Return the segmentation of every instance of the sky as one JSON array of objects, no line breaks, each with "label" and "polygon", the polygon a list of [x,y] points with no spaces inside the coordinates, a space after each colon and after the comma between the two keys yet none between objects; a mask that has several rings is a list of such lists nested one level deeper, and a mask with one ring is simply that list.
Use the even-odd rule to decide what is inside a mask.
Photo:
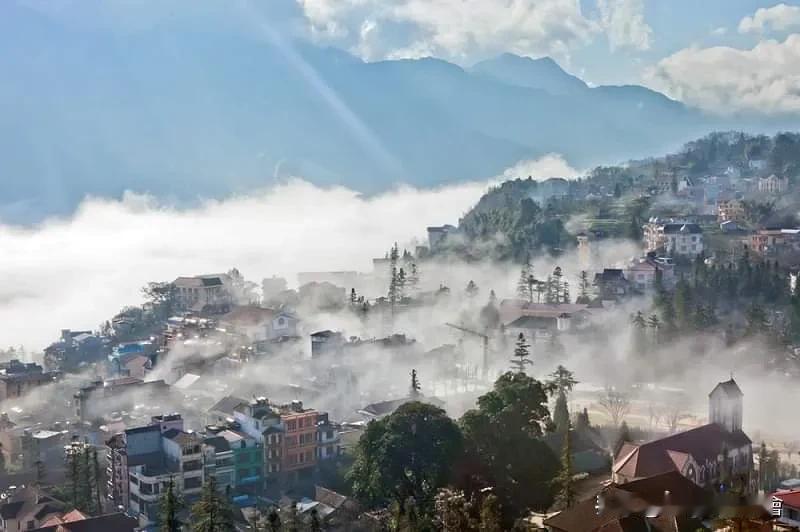
[{"label": "sky", "polygon": [[46,13],[59,20],[89,28],[103,27],[122,32],[136,31],[177,20],[200,27],[223,28],[262,36],[282,32],[328,46],[338,47],[369,61],[434,56],[466,66],[507,51],[533,57],[552,56],[567,70],[594,84],[643,84],[689,104],[717,113],[741,111],[777,114],[800,110],[800,2],[778,2],[758,0],[264,0],[194,0],[189,9],[179,0],[11,0]]}]

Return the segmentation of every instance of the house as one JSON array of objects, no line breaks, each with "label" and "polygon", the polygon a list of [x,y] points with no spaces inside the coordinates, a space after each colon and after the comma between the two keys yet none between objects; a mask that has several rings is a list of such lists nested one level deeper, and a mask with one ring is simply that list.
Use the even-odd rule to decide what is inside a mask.
[{"label": "house", "polygon": [[717,198],[717,221],[721,223],[728,221],[741,222],[745,220],[746,216],[746,212],[743,201],[739,199],[725,195]]},{"label": "house", "polygon": [[625,271],[625,277],[632,285],[634,289],[641,293],[647,292],[653,290],[660,278],[661,286],[667,288],[674,286],[675,282],[674,264],[671,259],[665,258],[661,259],[649,256],[642,258],[638,258],[631,261]]},{"label": "house", "polygon": [[658,251],[662,250],[668,255],[681,255],[693,257],[702,254],[704,250],[702,230],[698,224],[679,221],[663,221],[657,218],[653,218],[643,226],[646,252]]},{"label": "house", "polygon": [[458,229],[451,225],[445,225],[443,226],[436,226],[428,227],[427,229],[429,248],[431,252],[435,252],[441,250],[444,246],[447,240],[458,234]]},{"label": "house", "polygon": [[759,178],[758,183],[758,191],[762,193],[775,195],[787,192],[789,185],[789,181],[787,177],[779,178],[774,174],[773,174],[765,178]]},{"label": "house", "polygon": [[24,363],[16,359],[0,363],[0,401],[4,401],[10,399],[17,399],[23,397],[36,388],[48,384],[52,383],[60,377],[60,373],[56,372],[45,372],[42,366],[35,363]]},{"label": "house", "polygon": [[263,453],[262,444],[250,435],[236,429],[235,423],[225,427],[218,427],[212,426],[206,427],[206,434],[204,440],[204,448],[205,462],[207,469],[212,466],[219,490],[234,496],[249,495],[253,496],[264,488],[263,469]]},{"label": "house", "polygon": [[278,341],[282,338],[297,337],[297,327],[299,320],[292,314],[285,311],[253,306],[237,306],[219,317],[219,322],[221,326],[230,328],[245,335],[253,342]]},{"label": "house", "polygon": [[800,229],[794,228],[769,227],[760,229],[750,236],[750,247],[752,251],[760,255],[771,256],[788,253],[792,253],[800,251]]},{"label": "house", "polygon": [[743,395],[734,379],[717,384],[709,395],[709,424],[640,444],[625,442],[617,452],[612,469],[612,478],[615,483],[623,483],[655,476],[672,471],[676,471],[701,487],[714,487],[722,483],[739,486],[748,491],[753,463],[751,441],[742,430],[742,407]]},{"label": "house", "polygon": [[139,530],[139,524],[137,520],[120,512],[93,517],[87,516],[75,510],[61,517],[53,517],[46,522],[39,528],[33,529],[34,531],[43,532],[133,532]]},{"label": "house", "polygon": [[501,322],[508,326],[521,317],[529,317],[542,318],[556,322],[560,321],[563,331],[579,328],[587,322],[590,315],[589,305],[582,303],[560,303],[554,304],[530,302],[522,299],[505,299],[500,302],[499,311]]},{"label": "house", "polygon": [[179,305],[186,309],[200,311],[207,307],[224,307],[232,303],[232,278],[226,274],[211,274],[188,277],[179,277],[173,281],[172,285],[175,290],[175,295]]},{"label": "house", "polygon": [[579,501],[572,507],[552,515],[543,521],[544,526],[552,532],[584,532],[607,531],[628,532],[694,530],[704,529],[700,520],[706,515],[696,515],[697,509],[707,507],[712,501],[711,493],[701,488],[676,472],[668,472],[650,478],[619,484],[614,483],[601,489],[595,496]]},{"label": "house", "polygon": [[34,487],[21,487],[12,490],[0,505],[0,532],[18,532],[36,529],[53,517],[62,516],[66,508],[64,503],[49,496]]},{"label": "house", "polygon": [[357,411],[360,414],[368,421],[381,419],[391,414],[404,404],[414,401],[421,401],[441,408],[445,405],[442,401],[435,397],[425,397],[421,395],[418,397],[406,397],[397,399],[378,402],[369,404]]},{"label": "house", "polygon": [[345,340],[341,332],[336,332],[329,330],[315,332],[311,334],[311,354],[312,358],[317,358],[324,355],[341,353]]},{"label": "house", "polygon": [[145,381],[134,377],[122,377],[114,379],[98,380],[80,388],[73,396],[76,410],[76,416],[83,420],[93,420],[108,412],[131,407],[136,401],[148,396],[155,401],[163,401],[170,388],[163,380]]},{"label": "house", "polygon": [[800,489],[791,489],[789,490],[780,490],[774,493],[770,497],[770,502],[775,516],[778,517],[778,522],[789,527],[800,528]]},{"label": "house", "polygon": [[605,268],[602,272],[596,274],[593,283],[600,299],[606,301],[614,301],[625,298],[631,293],[631,284],[626,277],[622,269],[617,269]]}]

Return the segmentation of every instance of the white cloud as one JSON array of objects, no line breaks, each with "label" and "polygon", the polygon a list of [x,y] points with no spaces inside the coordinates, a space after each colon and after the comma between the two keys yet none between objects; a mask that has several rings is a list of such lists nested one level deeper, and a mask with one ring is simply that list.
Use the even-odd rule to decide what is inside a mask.
[{"label": "white cloud", "polygon": [[486,56],[508,51],[528,55],[553,55],[564,58],[572,48],[589,43],[598,30],[597,22],[584,16],[579,0],[542,0],[535,2],[528,0],[297,0],[302,7],[312,27],[312,32],[318,39],[345,46],[367,59],[381,59],[389,57],[415,57],[431,55],[457,60]]},{"label": "white cloud", "polygon": [[768,8],[760,8],[751,16],[745,16],[740,22],[738,27],[739,33],[766,33],[771,31],[780,32],[794,29],[800,27],[800,6],[791,6],[784,3],[781,3]]},{"label": "white cloud", "polygon": [[644,14],[644,8],[642,0],[598,0],[598,6],[601,16],[602,25],[608,36],[609,44],[612,51],[621,48],[629,48],[637,50],[647,50],[651,47],[653,30],[645,21]]},{"label": "white cloud", "polygon": [[726,35],[728,31],[726,27],[717,27],[711,31],[711,35],[716,36],[722,36]]},{"label": "white cloud", "polygon": [[524,178],[530,176],[545,179],[550,177],[575,178],[584,173],[571,167],[567,161],[559,154],[549,154],[537,159],[521,161],[504,172],[503,178],[507,179],[520,178]]},{"label": "white cloud", "polygon": [[769,40],[761,41],[751,49],[740,49],[724,46],[705,48],[693,47],[685,49],[663,59],[645,75],[648,84],[674,98],[695,106],[723,114],[744,111],[771,114],[800,112],[800,34],[792,34],[783,41]]},{"label": "white cloud", "polygon": [[[0,279],[0,324],[0,346],[23,344],[40,348],[54,340],[61,328],[96,328],[100,322],[113,316],[123,305],[140,303],[140,288],[150,280],[170,280],[180,275],[225,271],[236,265],[247,278],[257,281],[274,274],[287,276],[291,283],[298,271],[371,270],[371,258],[382,255],[392,242],[409,243],[413,238],[425,239],[425,226],[456,222],[472,206],[495,180],[428,189],[404,187],[369,198],[346,188],[321,188],[298,179],[268,189],[183,210],[159,204],[154,198],[128,194],[121,200],[86,199],[71,218],[49,220],[32,229],[0,225]],[[539,162],[526,162],[526,175],[545,176],[575,173],[559,156],[549,155]]]}]

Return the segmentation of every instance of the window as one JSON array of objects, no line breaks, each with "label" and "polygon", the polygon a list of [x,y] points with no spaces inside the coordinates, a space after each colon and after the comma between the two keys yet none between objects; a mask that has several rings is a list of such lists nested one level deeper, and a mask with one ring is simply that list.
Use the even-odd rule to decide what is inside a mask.
[{"label": "window", "polygon": [[202,477],[193,477],[184,479],[184,490],[188,490],[200,488],[202,485]]},{"label": "window", "polygon": [[295,431],[297,428],[297,424],[296,420],[292,420],[287,422],[287,430],[290,431]]}]

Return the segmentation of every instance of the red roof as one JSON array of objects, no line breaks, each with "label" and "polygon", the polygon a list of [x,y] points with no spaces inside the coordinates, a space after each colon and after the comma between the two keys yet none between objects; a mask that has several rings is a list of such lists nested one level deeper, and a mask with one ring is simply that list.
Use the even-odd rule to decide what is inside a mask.
[{"label": "red roof", "polygon": [[800,489],[793,490],[782,490],[777,492],[772,495],[781,500],[786,505],[790,506],[794,508],[800,508]]},{"label": "red roof", "polygon": [[715,459],[726,448],[739,448],[751,443],[750,439],[741,431],[730,433],[719,425],[712,423],[635,446],[631,445],[624,445],[616,456],[613,471],[630,478],[644,478],[671,471],[680,470],[690,455],[699,463]]}]

